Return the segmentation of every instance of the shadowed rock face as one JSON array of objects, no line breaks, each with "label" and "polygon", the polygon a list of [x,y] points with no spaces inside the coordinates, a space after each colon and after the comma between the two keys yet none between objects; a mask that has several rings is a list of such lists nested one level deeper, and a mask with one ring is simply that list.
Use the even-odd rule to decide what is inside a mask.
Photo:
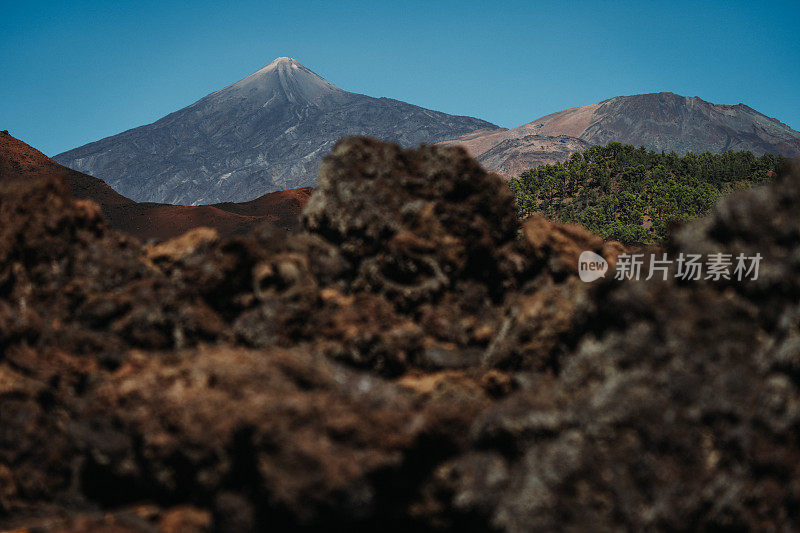
[{"label": "shadowed rock face", "polygon": [[533,217],[519,225],[500,177],[486,173],[460,149],[436,147],[408,150],[363,138],[341,141],[322,167],[320,185],[302,217],[306,230],[292,237],[267,225],[245,236],[223,239],[204,229],[146,248],[109,229],[94,204],[73,200],[59,180],[0,183],[0,492],[0,527],[36,526],[45,531],[84,531],[105,527],[112,531],[256,531],[268,529],[502,530],[571,529],[798,528],[800,393],[797,384],[800,215],[800,174],[787,172],[775,184],[723,200],[711,217],[684,227],[666,249],[671,253],[762,253],[762,275],[753,283],[578,281],[577,255],[590,249],[614,263],[622,248],[576,228]]},{"label": "shadowed rock face", "polygon": [[671,93],[654,93],[617,97],[601,102],[554,113],[513,129],[476,132],[442,144],[463,146],[486,168],[512,178],[533,167],[566,160],[571,153],[584,150],[590,146],[618,142],[666,152],[674,151],[679,154],[746,150],[759,155],[766,153],[779,154],[789,157],[800,157],[800,133],[777,120],[766,116],[743,104],[731,105],[714,104],[695,97],[685,97]]},{"label": "shadowed rock face", "polygon": [[336,244],[354,265],[356,286],[374,292],[387,294],[397,302],[419,303],[430,301],[460,281],[478,281],[488,284],[503,278],[497,271],[505,258],[499,256],[515,238],[520,225],[513,213],[514,197],[496,175],[488,174],[461,149],[444,149],[423,146],[412,152],[368,139],[353,139],[340,142],[321,168],[317,192],[304,211],[302,220],[306,228]]},{"label": "shadowed rock face", "polygon": [[269,192],[315,185],[319,162],[340,138],[351,135],[368,135],[408,146],[443,141],[482,128],[497,129],[494,125],[479,119],[449,115],[387,98],[375,98],[342,90],[310,71],[294,59],[280,57],[253,74],[149,125],[139,127],[57,155],[56,161],[81,172],[108,179],[109,185],[122,194],[137,201],[192,205],[248,201]]}]

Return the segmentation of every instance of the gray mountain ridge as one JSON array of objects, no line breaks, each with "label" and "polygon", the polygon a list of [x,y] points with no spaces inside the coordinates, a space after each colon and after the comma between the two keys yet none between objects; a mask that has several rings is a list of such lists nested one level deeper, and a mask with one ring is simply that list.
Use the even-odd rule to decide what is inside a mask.
[{"label": "gray mountain ridge", "polygon": [[56,155],[53,159],[68,167],[103,179],[118,192],[135,200],[189,205],[247,201],[272,191],[314,185],[319,162],[340,138],[352,135],[366,135],[408,146],[450,140],[479,129],[496,130],[498,126],[476,118],[450,115],[388,98],[377,98],[345,91],[325,80],[293,59],[281,57],[247,77],[151,124],[138,127]]},{"label": "gray mountain ridge", "polygon": [[[719,153],[729,150],[747,150],[759,155],[766,153],[780,154],[792,157],[800,157],[800,134],[775,118],[769,117],[742,103],[732,105],[711,103],[698,97],[687,97],[667,92],[614,97],[592,105],[567,110],[540,118],[530,124],[535,132],[548,135],[563,133],[567,130],[593,145],[615,142],[640,145],[659,151],[674,151],[679,154],[708,152]],[[574,131],[582,127],[582,131]]]},{"label": "gray mountain ridge", "polygon": [[698,97],[687,97],[667,92],[614,97],[594,104],[562,110],[509,130],[496,130],[471,133],[443,144],[462,145],[486,168],[508,177],[517,176],[523,171],[536,166],[565,160],[574,152],[584,150],[590,146],[617,142],[645,147],[656,151],[675,152],[679,154],[708,152],[749,151],[757,155],[769,153],[800,159],[800,133],[774,118],[769,117],[742,103],[732,105],[711,103]]}]

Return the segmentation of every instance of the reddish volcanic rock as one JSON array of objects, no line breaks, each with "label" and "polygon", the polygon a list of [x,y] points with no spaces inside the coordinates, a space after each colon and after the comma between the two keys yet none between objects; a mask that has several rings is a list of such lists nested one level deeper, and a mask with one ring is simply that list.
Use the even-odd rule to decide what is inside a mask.
[{"label": "reddish volcanic rock", "polygon": [[484,171],[460,149],[435,147],[407,150],[363,138],[342,141],[321,169],[320,186],[303,215],[306,231],[290,234],[269,224],[232,238],[206,227],[148,246],[109,227],[95,203],[72,199],[63,180],[0,180],[0,529],[63,531],[463,530],[469,531],[725,529],[790,530],[799,528],[800,341],[797,304],[800,293],[800,172],[786,171],[774,184],[723,200],[709,218],[687,225],[665,249],[670,253],[763,253],[762,275],[752,283],[600,280],[583,284],[576,275],[576,255],[590,249],[613,263],[622,249],[581,229],[534,218],[520,224],[500,178]]},{"label": "reddish volcanic rock", "polygon": [[11,136],[6,130],[0,133],[0,180],[5,180],[17,178],[33,173],[50,172],[65,168],[51,160],[37,150]]},{"label": "reddish volcanic rock", "polygon": [[271,222],[287,230],[297,229],[300,213],[310,197],[312,191],[310,187],[267,194],[252,201],[239,204],[227,203],[210,206],[178,206],[166,204],[138,203],[117,193],[101,180],[64,167],[53,161],[40,152],[7,134],[0,134],[0,180],[33,179],[43,176],[54,177],[66,181],[74,198],[90,200],[97,203],[112,227],[145,240],[165,240],[179,235],[191,229],[203,226],[214,228],[223,236],[246,233],[261,223]]}]

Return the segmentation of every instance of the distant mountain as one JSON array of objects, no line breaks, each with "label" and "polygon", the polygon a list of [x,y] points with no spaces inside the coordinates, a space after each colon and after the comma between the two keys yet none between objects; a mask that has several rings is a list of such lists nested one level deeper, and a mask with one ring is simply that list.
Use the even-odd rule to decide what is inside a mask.
[{"label": "distant mountain", "polygon": [[617,97],[598,103],[557,112],[513,129],[470,134],[445,144],[462,144],[487,168],[509,176],[516,176],[527,168],[566,159],[571,152],[582,150],[591,145],[604,145],[612,141],[646,147],[656,151],[674,151],[680,154],[705,152],[720,153],[729,150],[747,150],[759,155],[766,153],[779,154],[789,157],[800,157],[800,133],[777,120],[766,116],[743,104],[731,105],[712,104],[697,97],[684,97],[669,92]]},{"label": "distant mountain", "polygon": [[105,217],[113,228],[143,239],[163,240],[177,236],[191,229],[203,226],[214,228],[223,236],[246,233],[255,226],[267,221],[288,230],[296,228],[299,224],[299,215],[311,195],[312,188],[304,188],[271,193],[246,203],[229,203],[199,206],[181,206],[153,203],[139,203],[119,194],[100,179],[67,168],[53,161],[37,150],[5,132],[0,132],[0,181],[22,179],[28,180],[46,177],[54,177],[64,180],[75,198],[93,201],[99,205]]},{"label": "distant mountain", "polygon": [[480,131],[465,135],[456,140],[442,142],[443,145],[462,145],[487,169],[508,177],[517,176],[526,170],[545,164],[551,164],[566,160],[572,153],[590,148],[591,144],[578,138],[565,135],[552,136],[531,134],[521,127],[510,130]]},{"label": "distant mountain", "polygon": [[314,185],[320,161],[338,139],[352,135],[367,135],[409,146],[452,139],[479,129],[497,129],[496,125],[474,118],[449,115],[388,98],[375,98],[345,91],[328,82],[293,59],[281,57],[253,74],[149,125],[139,127],[57,155],[55,160],[73,169],[106,179],[114,189],[135,200],[197,205],[225,201],[247,201],[271,191]]}]

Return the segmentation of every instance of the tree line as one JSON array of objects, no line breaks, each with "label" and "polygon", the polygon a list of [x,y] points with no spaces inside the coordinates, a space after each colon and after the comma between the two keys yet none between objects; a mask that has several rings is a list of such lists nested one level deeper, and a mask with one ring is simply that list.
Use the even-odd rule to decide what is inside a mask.
[{"label": "tree line", "polygon": [[604,146],[594,146],[581,153],[574,153],[565,162],[533,168],[510,180],[509,185],[516,197],[519,214],[522,218],[536,212],[561,223],[578,223],[607,239],[615,239],[627,244],[650,244],[665,240],[671,225],[706,215],[721,196],[771,181],[784,157],[768,154],[758,157],[747,151],[730,151],[720,154],[705,153],[680,156],[673,152],[664,153],[614,142]]}]

